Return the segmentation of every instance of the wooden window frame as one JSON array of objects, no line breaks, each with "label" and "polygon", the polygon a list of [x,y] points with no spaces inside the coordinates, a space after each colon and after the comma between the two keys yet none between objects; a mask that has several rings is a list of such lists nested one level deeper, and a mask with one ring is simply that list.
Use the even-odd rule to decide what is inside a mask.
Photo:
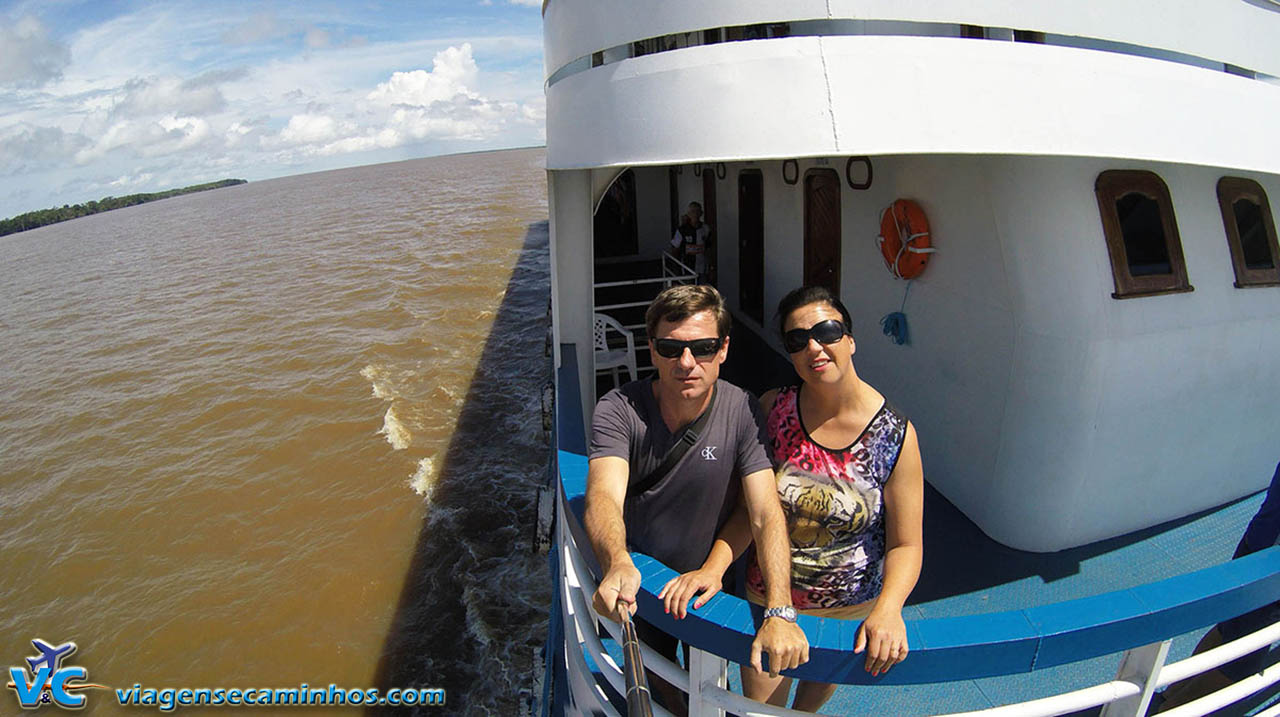
[{"label": "wooden window frame", "polygon": [[[1217,182],[1217,194],[1235,275],[1234,287],[1239,288],[1266,286],[1280,286],[1280,247],[1277,243],[1277,235],[1273,217],[1265,190],[1258,182],[1247,178],[1224,176]],[[1241,199],[1248,199],[1260,206],[1264,228],[1272,262],[1272,269],[1249,269],[1245,260],[1244,251],[1234,211],[1234,203]]]},{"label": "wooden window frame", "polygon": [[[1112,298],[1123,299],[1194,291],[1188,280],[1187,270],[1170,194],[1164,181],[1154,172],[1143,170],[1107,170],[1100,173],[1095,182],[1095,190],[1112,270],[1115,289]],[[1155,201],[1159,209],[1171,271],[1168,275],[1134,276],[1130,273],[1122,231],[1116,207],[1117,200],[1133,192],[1142,194]]]}]

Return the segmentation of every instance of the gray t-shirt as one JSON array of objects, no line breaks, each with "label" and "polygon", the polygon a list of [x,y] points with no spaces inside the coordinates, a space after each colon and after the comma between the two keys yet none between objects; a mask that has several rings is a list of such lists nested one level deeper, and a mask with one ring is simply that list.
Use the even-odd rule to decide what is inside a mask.
[{"label": "gray t-shirt", "polygon": [[[764,423],[757,404],[749,393],[725,381],[717,381],[711,416],[696,445],[692,446],[672,471],[640,495],[629,494],[623,506],[628,546],[656,558],[679,573],[697,569],[704,562],[716,535],[736,507],[741,487],[741,478],[756,471],[772,469]],[[600,399],[594,412],[589,459],[612,455],[629,461],[629,485],[634,485],[658,467],[684,427],[672,434],[664,423],[652,391],[652,380],[639,380],[613,390]]]}]

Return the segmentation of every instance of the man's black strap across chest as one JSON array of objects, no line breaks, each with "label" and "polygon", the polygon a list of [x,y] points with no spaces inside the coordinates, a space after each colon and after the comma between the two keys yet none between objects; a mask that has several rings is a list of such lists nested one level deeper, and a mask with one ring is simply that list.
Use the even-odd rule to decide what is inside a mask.
[{"label": "man's black strap across chest", "polygon": [[705,410],[691,423],[686,427],[680,436],[668,451],[660,465],[641,479],[628,487],[627,495],[630,497],[644,493],[672,471],[679,462],[698,441],[710,419],[719,391],[713,386],[710,400]]}]

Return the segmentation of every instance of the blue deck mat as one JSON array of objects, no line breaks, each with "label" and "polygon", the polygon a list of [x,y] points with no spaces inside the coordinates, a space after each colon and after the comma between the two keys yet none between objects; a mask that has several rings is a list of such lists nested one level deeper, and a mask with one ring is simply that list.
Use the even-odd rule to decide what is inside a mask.
[{"label": "blue deck mat", "polygon": [[[1014,550],[994,542],[934,490],[928,488],[926,498],[924,569],[904,615],[909,618],[930,618],[987,613],[1044,605],[1126,588],[1193,571],[1229,560],[1247,523],[1262,502],[1262,493],[1220,507],[1126,536],[1055,553],[1040,554]],[[1121,658],[1118,654],[1013,676],[924,685],[874,688],[841,687],[825,710],[835,714],[865,714],[922,715],[980,709],[1053,695],[1113,680]],[[1206,628],[1174,638],[1168,659],[1171,663],[1189,656]],[[959,578],[956,565],[967,566]]]}]

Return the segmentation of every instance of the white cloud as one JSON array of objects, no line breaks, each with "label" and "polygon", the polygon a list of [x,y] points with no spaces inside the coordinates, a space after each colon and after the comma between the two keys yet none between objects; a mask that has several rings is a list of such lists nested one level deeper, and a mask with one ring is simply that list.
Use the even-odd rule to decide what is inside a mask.
[{"label": "white cloud", "polygon": [[150,182],[155,176],[149,172],[141,172],[133,175],[123,175],[116,179],[108,183],[108,186],[115,188],[129,188],[143,186]]},{"label": "white cloud", "polygon": [[164,141],[155,143],[144,150],[144,154],[162,155],[187,150],[203,144],[213,136],[209,122],[203,118],[170,116],[159,119],[157,123],[165,132]]},{"label": "white cloud", "polygon": [[67,46],[50,38],[44,25],[34,16],[26,15],[11,23],[0,23],[0,85],[11,85],[21,87],[38,87],[60,78],[71,59],[71,53]]},{"label": "white cloud", "polygon": [[0,171],[9,172],[18,172],[33,164],[64,161],[89,144],[90,140],[82,135],[66,132],[56,127],[36,126],[25,123],[5,128],[0,133]]},{"label": "white cloud", "polygon": [[252,179],[437,153],[533,144],[542,140],[541,36],[533,13],[518,12],[520,26],[498,28],[471,24],[464,9],[451,10],[450,22],[440,22],[441,12],[386,8],[376,13],[353,5],[326,6],[268,1],[244,7],[181,0],[125,6],[107,4],[102,15],[64,12],[59,3],[21,1],[8,12],[15,19],[29,9],[41,19],[6,24],[0,9],[0,217],[41,206],[88,200],[128,185],[130,191],[151,191],[229,176]]},{"label": "white cloud", "polygon": [[185,87],[196,88],[212,85],[217,85],[242,79],[248,76],[249,72],[246,67],[235,67],[209,71],[184,82]]},{"label": "white cloud", "polygon": [[467,88],[475,84],[479,71],[472,56],[472,48],[468,42],[459,47],[451,47],[437,54],[433,61],[433,69],[429,72],[422,70],[407,72],[395,72],[387,82],[379,84],[368,96],[369,100],[386,105],[406,105],[426,108],[436,102],[451,102],[460,97],[474,99],[478,97]]},{"label": "white cloud", "polygon": [[385,149],[401,145],[404,140],[400,133],[390,128],[380,130],[370,131],[361,136],[348,137],[318,148],[315,153],[321,155],[343,154],[380,149]]},{"label": "white cloud", "polygon": [[261,138],[263,148],[288,152],[290,156],[322,156],[391,148],[418,141],[450,139],[475,141],[495,139],[509,123],[540,123],[545,111],[541,98],[525,106],[513,101],[487,98],[473,89],[482,78],[468,42],[439,51],[434,58],[431,70],[398,71],[376,86],[343,115],[311,108],[291,116],[287,124],[278,134]]},{"label": "white cloud", "polygon": [[76,153],[75,158],[76,162],[83,165],[99,160],[112,153],[120,153],[135,157],[156,157],[183,152],[199,147],[217,143],[217,138],[207,120],[197,117],[169,115],[152,120],[123,120],[112,123],[93,145]]},{"label": "white cloud", "polygon": [[266,124],[265,120],[247,120],[245,121],[234,121],[223,131],[223,142],[228,149],[235,149],[241,147],[258,146],[252,143],[260,141],[263,135],[263,128]]},{"label": "white cloud", "polygon": [[227,104],[215,81],[202,77],[185,82],[176,77],[147,78],[135,78],[126,83],[112,110],[112,115],[118,117],[137,117],[169,114],[192,115],[205,115],[221,111]]},{"label": "white cloud", "polygon": [[509,0],[510,4],[531,7],[541,7],[542,3],[542,0]]},{"label": "white cloud", "polygon": [[441,138],[478,140],[496,136],[508,121],[517,120],[524,116],[524,109],[514,101],[489,99],[472,89],[479,81],[480,71],[473,58],[471,44],[465,43],[459,47],[451,47],[436,54],[431,71],[395,72],[388,81],[380,84],[366,98],[375,105],[392,109],[387,123],[408,141]]},{"label": "white cloud", "polygon": [[540,95],[521,105],[521,118],[526,121],[540,126],[545,124],[546,110],[545,96]]},{"label": "white cloud", "polygon": [[339,137],[339,125],[333,118],[325,115],[302,114],[291,117],[287,125],[281,132],[279,136],[284,143],[293,145],[306,144],[327,143]]},{"label": "white cloud", "polygon": [[73,154],[75,163],[82,166],[112,155],[131,158],[154,157],[183,153],[198,148],[219,152],[229,145],[226,127],[232,123],[219,117],[228,107],[221,89],[222,83],[238,81],[248,74],[241,68],[230,68],[201,74],[187,80],[174,76],[134,77],[112,91],[100,93],[80,103],[78,132],[87,138]]}]

